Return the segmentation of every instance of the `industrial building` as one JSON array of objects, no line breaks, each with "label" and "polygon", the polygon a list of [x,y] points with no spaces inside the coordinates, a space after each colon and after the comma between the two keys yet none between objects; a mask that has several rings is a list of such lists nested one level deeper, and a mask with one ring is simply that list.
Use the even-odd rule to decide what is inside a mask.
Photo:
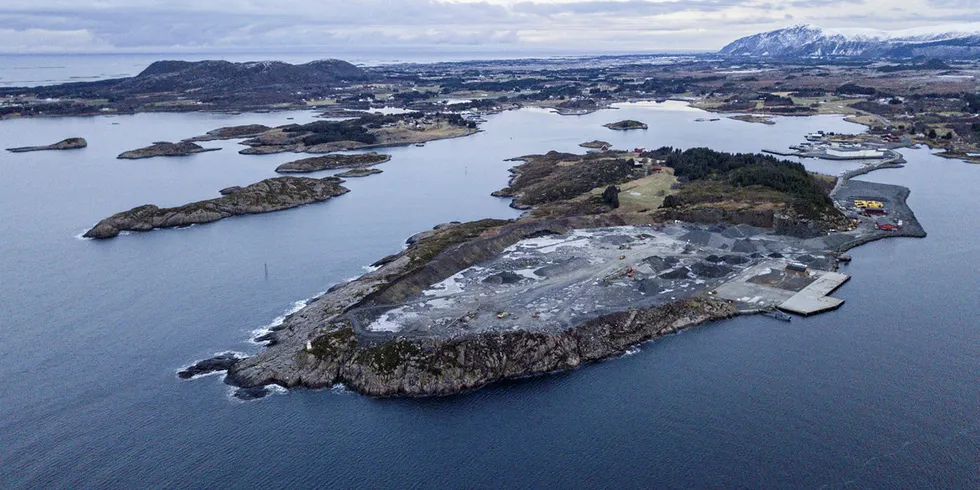
[{"label": "industrial building", "polygon": [[883,150],[879,149],[855,148],[842,146],[838,147],[830,146],[825,151],[828,156],[837,158],[858,159],[874,158],[875,159],[884,158],[885,154]]}]

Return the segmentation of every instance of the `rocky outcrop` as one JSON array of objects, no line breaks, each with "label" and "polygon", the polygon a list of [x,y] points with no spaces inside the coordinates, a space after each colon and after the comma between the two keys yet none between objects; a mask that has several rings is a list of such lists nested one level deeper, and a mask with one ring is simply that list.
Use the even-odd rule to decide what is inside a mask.
[{"label": "rocky outcrop", "polygon": [[235,363],[229,370],[226,382],[248,388],[274,383],[288,387],[297,386],[320,388],[342,383],[349,389],[372,396],[429,396],[453,394],[476,389],[491,383],[577,368],[583,364],[620,355],[633,345],[711,321],[730,317],[738,314],[733,304],[713,299],[694,298],[651,309],[627,311],[604,316],[558,333],[538,333],[519,330],[489,333],[451,339],[410,339],[399,337],[375,343],[358,338],[350,326],[340,325],[314,339],[308,348],[296,353],[292,373],[288,376],[271,375],[249,359]]},{"label": "rocky outcrop", "polygon": [[624,120],[616,122],[604,124],[603,126],[609,129],[617,130],[621,130],[648,129],[648,125],[642,122],[634,120]]},{"label": "rocky outcrop", "polygon": [[87,142],[84,138],[76,137],[68,138],[57,143],[44,146],[32,146],[24,147],[8,148],[7,151],[16,153],[40,151],[53,150],[64,150],[79,149],[87,147]]},{"label": "rocky outcrop", "polygon": [[378,174],[383,172],[382,170],[373,168],[356,168],[337,174],[338,177],[345,178],[358,178]]},{"label": "rocky outcrop", "polygon": [[585,148],[596,149],[600,149],[604,147],[609,148],[613,145],[608,142],[600,140],[594,140],[587,142],[582,143],[578,146]]},{"label": "rocky outcrop", "polygon": [[228,352],[219,354],[212,358],[200,361],[178,372],[178,377],[182,379],[189,379],[194,377],[221,371],[226,371],[241,359],[238,354]]},{"label": "rocky outcrop", "polygon": [[244,189],[240,186],[230,186],[219,190],[219,194],[225,196],[239,192]]},{"label": "rocky outcrop", "polygon": [[254,137],[273,129],[267,126],[259,124],[252,124],[248,125],[243,125],[219,128],[208,132],[204,135],[194,137],[184,140],[189,142],[221,140],[243,138]]},{"label": "rocky outcrop", "polygon": [[276,168],[276,173],[305,173],[325,170],[351,168],[361,168],[386,162],[390,160],[390,155],[386,155],[373,152],[349,155],[343,154],[335,154],[316,157],[306,158],[283,164]]},{"label": "rocky outcrop", "polygon": [[83,236],[90,238],[109,238],[117,236],[121,231],[147,231],[157,228],[179,227],[212,222],[232,216],[263,213],[282,210],[316,202],[321,202],[350,191],[339,185],[343,180],[332,177],[320,179],[293,177],[279,177],[264,180],[220,198],[196,202],[173,208],[160,208],[154,205],[144,205],[114,215],[101,221]]},{"label": "rocky outcrop", "polygon": [[507,187],[491,193],[494,197],[514,198],[510,207],[524,210],[550,203],[567,202],[594,189],[627,181],[634,175],[635,167],[622,153],[592,153],[581,155],[552,151],[542,155],[528,155],[513,160],[524,162],[509,170],[513,174]]},{"label": "rocky outcrop", "polygon": [[125,152],[117,156],[118,159],[137,159],[150,158],[160,156],[186,156],[197,153],[220,150],[220,148],[204,148],[192,142],[186,141],[176,143],[166,142],[157,142],[150,146]]}]

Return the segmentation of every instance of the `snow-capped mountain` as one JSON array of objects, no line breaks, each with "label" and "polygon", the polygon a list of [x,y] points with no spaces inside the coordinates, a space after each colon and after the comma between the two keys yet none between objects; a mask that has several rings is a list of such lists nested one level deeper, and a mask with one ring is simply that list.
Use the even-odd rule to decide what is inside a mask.
[{"label": "snow-capped mountain", "polygon": [[783,58],[834,57],[907,57],[922,56],[952,58],[975,57],[980,55],[980,24],[972,24],[934,28],[920,28],[902,31],[884,31],[857,29],[825,29],[818,26],[803,24],[787,28],[740,38],[721,49],[720,54],[732,56]]}]

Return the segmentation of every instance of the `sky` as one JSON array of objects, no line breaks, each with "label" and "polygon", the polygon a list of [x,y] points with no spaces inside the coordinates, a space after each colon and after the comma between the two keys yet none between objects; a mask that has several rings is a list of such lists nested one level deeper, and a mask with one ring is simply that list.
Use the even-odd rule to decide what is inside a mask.
[{"label": "sky", "polygon": [[281,52],[311,50],[349,52],[433,50],[444,51],[579,54],[702,51],[713,51],[742,36],[807,22],[831,28],[872,28],[888,30],[980,21],[979,0],[109,0],[0,0],[0,53],[225,52]]}]

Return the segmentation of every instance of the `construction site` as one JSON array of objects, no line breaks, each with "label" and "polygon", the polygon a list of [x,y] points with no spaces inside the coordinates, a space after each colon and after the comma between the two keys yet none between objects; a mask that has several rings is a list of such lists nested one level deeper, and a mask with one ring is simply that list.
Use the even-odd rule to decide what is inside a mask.
[{"label": "construction site", "polygon": [[[836,241],[824,237],[801,239],[772,234],[766,230],[745,225],[729,226],[719,225],[703,226],[679,223],[662,227],[632,226],[573,231],[565,235],[554,235],[522,240],[491,261],[464,270],[433,286],[405,304],[355,309],[346,315],[358,332],[365,335],[397,333],[404,336],[451,336],[517,329],[547,332],[560,331],[605,314],[635,308],[648,308],[695,295],[714,295],[742,303],[745,309],[773,309],[793,296],[784,291],[800,292],[827,275],[836,263],[833,255],[825,253]],[[731,283],[762,285],[767,281],[776,286],[769,292],[747,291]],[[801,272],[786,272],[789,266],[803,267]],[[780,280],[781,273],[792,277]]]}]

